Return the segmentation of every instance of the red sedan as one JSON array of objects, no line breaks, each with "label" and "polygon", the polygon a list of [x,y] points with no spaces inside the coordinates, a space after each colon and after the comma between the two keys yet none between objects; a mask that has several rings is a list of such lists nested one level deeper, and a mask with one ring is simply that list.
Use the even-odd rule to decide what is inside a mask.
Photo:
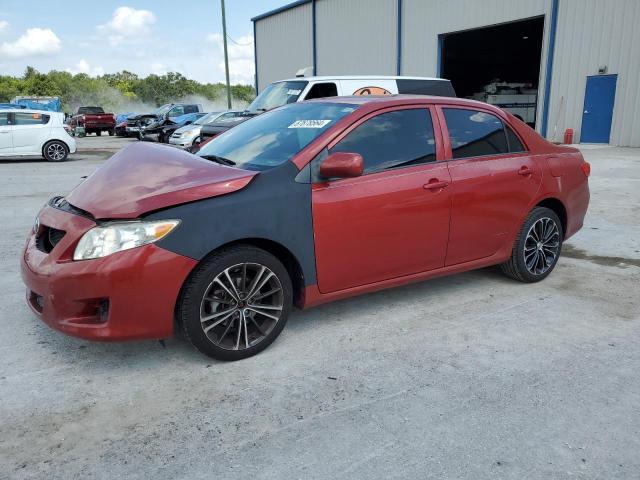
[{"label": "red sedan", "polygon": [[179,327],[199,350],[217,359],[232,360],[254,355],[269,345],[283,329],[292,306],[305,308],[342,298],[439,276],[499,264],[507,275],[522,282],[537,282],[548,276],[558,261],[563,241],[581,228],[589,200],[588,177],[590,169],[577,149],[553,145],[511,115],[495,107],[470,100],[417,96],[335,98],[290,104],[258,116],[220,135],[203,147],[197,156],[165,146],[136,143],[117,153],[65,198],[55,197],[40,212],[22,255],[22,274],[27,287],[27,304],[49,325],[68,334],[95,340],[117,340],[168,337]]}]

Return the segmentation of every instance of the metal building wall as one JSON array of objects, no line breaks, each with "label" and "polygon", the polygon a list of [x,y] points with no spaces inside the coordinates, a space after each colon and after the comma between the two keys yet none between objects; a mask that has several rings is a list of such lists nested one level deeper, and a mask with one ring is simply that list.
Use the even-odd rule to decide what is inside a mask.
[{"label": "metal building wall", "polygon": [[259,20],[254,23],[255,27],[257,87],[259,92],[271,82],[289,77],[294,77],[298,70],[313,65],[312,18],[312,3],[306,3]]},{"label": "metal building wall", "polygon": [[573,128],[579,140],[580,134],[587,76],[598,74],[598,68],[607,65],[607,74],[618,74],[611,132],[611,145],[640,147],[640,27],[640,0],[560,0],[554,59],[549,118],[549,139],[561,140],[565,128]]},{"label": "metal building wall", "polygon": [[397,60],[397,0],[316,0],[316,35],[317,75],[379,74],[384,75],[395,75]]}]

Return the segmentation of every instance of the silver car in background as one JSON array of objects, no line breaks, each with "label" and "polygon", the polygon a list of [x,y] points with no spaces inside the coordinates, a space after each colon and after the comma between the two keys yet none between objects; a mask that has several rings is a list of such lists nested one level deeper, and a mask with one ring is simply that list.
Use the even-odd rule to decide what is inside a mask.
[{"label": "silver car in background", "polygon": [[189,125],[187,125],[178,129],[170,136],[169,141],[170,144],[184,148],[189,148],[193,145],[195,140],[200,136],[200,131],[203,125],[214,123],[237,116],[240,111],[235,111],[225,111],[211,112]]}]

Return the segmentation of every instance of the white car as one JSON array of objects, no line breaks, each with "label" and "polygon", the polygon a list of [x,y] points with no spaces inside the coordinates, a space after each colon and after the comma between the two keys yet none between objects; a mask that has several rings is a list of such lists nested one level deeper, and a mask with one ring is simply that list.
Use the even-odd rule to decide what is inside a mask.
[{"label": "white car", "polygon": [[176,130],[169,138],[169,143],[184,148],[188,148],[192,146],[195,140],[199,137],[202,126],[238,116],[239,111],[221,111],[217,112],[212,112],[207,114],[193,123],[182,127]]},{"label": "white car", "polygon": [[76,143],[74,138],[69,135],[64,124],[64,114],[60,112],[41,111],[15,108],[17,109],[0,109],[0,157],[33,156],[43,156],[47,161],[58,162],[66,160],[69,154],[76,152]]}]

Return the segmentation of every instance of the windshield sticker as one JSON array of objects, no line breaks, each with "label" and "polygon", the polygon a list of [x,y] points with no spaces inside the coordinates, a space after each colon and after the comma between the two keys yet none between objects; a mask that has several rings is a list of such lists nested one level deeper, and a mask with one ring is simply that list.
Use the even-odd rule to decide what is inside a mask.
[{"label": "windshield sticker", "polygon": [[319,129],[324,127],[332,121],[330,120],[298,120],[291,124],[288,128],[310,128]]},{"label": "windshield sticker", "polygon": [[296,89],[290,89],[285,93],[288,95],[298,95],[300,94],[302,90]]}]

